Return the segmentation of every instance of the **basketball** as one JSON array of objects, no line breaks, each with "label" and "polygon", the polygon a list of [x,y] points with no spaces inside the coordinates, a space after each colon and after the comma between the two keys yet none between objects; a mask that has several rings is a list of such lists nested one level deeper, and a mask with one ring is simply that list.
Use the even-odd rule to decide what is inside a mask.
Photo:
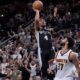
[{"label": "basketball", "polygon": [[41,1],[37,0],[35,1],[34,2],[32,6],[34,10],[35,9],[36,9],[40,11],[43,7],[43,3]]}]

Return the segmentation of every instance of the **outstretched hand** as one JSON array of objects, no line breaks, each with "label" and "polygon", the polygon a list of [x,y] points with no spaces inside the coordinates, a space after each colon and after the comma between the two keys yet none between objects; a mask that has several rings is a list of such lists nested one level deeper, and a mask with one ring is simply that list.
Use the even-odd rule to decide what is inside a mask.
[{"label": "outstretched hand", "polygon": [[33,8],[33,11],[37,12],[41,12],[38,10]]}]

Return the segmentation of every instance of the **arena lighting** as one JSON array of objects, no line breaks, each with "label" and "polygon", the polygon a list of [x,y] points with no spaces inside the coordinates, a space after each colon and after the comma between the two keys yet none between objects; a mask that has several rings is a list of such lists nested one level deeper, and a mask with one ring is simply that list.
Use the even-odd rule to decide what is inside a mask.
[{"label": "arena lighting", "polygon": [[1,17],[4,17],[4,14],[1,14]]}]

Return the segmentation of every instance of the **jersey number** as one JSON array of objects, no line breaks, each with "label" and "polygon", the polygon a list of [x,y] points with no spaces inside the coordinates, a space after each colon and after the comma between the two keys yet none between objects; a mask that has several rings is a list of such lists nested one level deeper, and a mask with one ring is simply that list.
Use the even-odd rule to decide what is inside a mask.
[{"label": "jersey number", "polygon": [[60,63],[58,65],[58,70],[62,70],[64,66],[64,64]]}]

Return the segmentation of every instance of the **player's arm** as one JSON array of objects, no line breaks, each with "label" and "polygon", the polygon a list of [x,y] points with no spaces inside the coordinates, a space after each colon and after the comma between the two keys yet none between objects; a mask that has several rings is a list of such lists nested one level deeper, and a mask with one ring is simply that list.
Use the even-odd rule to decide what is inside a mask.
[{"label": "player's arm", "polygon": [[39,31],[40,29],[40,23],[39,25],[40,17],[40,11],[38,10],[33,10],[36,12],[35,17],[35,21],[34,25],[35,23],[34,27],[35,25],[35,30]]},{"label": "player's arm", "polygon": [[80,70],[79,65],[79,61],[78,57],[75,52],[72,52],[70,55],[70,59],[73,63],[75,66],[77,70],[78,75],[80,78]]},{"label": "player's arm", "polygon": [[53,70],[55,71],[57,67],[57,64],[56,59],[59,52],[55,52],[55,57],[52,59],[48,61],[49,67],[51,63],[52,65],[53,63]]}]

